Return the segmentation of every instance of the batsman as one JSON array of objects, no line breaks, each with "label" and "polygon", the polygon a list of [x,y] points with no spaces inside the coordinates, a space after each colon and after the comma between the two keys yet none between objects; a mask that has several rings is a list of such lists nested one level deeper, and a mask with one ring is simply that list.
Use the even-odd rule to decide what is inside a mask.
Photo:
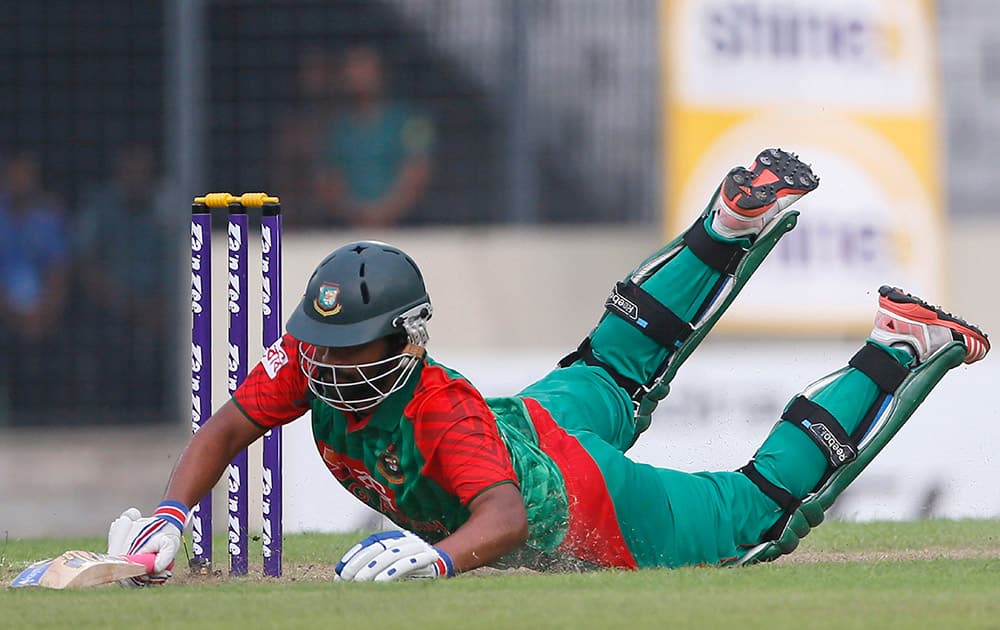
[{"label": "batsman", "polygon": [[333,476],[356,497],[387,516],[398,528],[365,537],[341,557],[335,568],[337,580],[360,581],[450,577],[481,566],[628,568],[735,565],[771,560],[792,551],[849,484],[882,449],[949,369],[983,359],[991,346],[982,330],[895,287],[880,287],[872,331],[842,368],[811,383],[774,414],[777,422],[745,466],[735,471],[690,473],[633,462],[626,453],[650,422],[652,410],[667,394],[674,375],[732,303],[761,262],[799,219],[791,204],[817,187],[819,179],[793,153],[767,148],[749,166],[731,169],[693,226],[645,260],[612,289],[601,318],[579,346],[545,376],[512,397],[486,398],[459,373],[433,360],[426,351],[432,307],[419,266],[400,249],[381,242],[354,242],[336,249],[316,267],[282,337],[234,394],[191,439],[172,473],[162,502],[148,518],[129,508],[112,526],[113,553],[158,553],[151,584],[165,581],[191,507],[214,486],[233,457],[271,428],[294,421],[309,411],[318,454]]}]

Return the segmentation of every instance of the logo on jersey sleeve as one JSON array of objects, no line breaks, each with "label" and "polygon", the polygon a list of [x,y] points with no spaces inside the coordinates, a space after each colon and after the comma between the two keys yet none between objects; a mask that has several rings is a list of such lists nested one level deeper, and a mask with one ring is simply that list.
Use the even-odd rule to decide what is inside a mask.
[{"label": "logo on jersey sleeve", "polygon": [[289,362],[289,358],[282,345],[282,339],[280,338],[265,350],[261,360],[263,366],[266,372],[272,380],[276,377],[280,369]]},{"label": "logo on jersey sleeve", "polygon": [[314,309],[321,315],[325,317],[335,315],[341,311],[342,306],[339,302],[340,288],[338,284],[330,283],[323,283],[319,288],[317,297],[314,300]]}]

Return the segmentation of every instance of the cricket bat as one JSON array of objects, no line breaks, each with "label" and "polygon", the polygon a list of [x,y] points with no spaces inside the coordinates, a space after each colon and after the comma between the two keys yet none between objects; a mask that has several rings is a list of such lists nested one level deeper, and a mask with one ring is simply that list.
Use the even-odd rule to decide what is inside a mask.
[{"label": "cricket bat", "polygon": [[75,550],[66,552],[55,558],[39,561],[29,566],[16,577],[10,585],[11,588],[38,586],[55,589],[80,588],[110,583],[121,579],[145,575],[152,572],[156,554],[144,554],[117,556],[107,554]]}]

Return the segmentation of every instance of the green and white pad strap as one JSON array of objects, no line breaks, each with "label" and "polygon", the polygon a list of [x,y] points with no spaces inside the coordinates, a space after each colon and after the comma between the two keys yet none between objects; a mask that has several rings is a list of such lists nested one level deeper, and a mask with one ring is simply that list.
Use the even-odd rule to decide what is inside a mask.
[{"label": "green and white pad strap", "polygon": [[[796,225],[798,212],[787,208],[776,215],[756,237],[724,242],[710,236],[706,224],[719,194],[718,189],[709,204],[689,229],[665,245],[645,260],[614,288],[605,304],[606,316],[616,316],[636,328],[659,345],[672,350],[646,383],[638,382],[620,373],[593,356],[589,335],[576,350],[562,359],[558,364],[563,368],[579,360],[602,367],[629,394],[635,405],[636,437],[650,426],[652,413],[658,402],[668,394],[670,382],[681,365],[710,331],[781,237]],[[685,321],[642,288],[642,284],[662,268],[685,248],[720,276],[709,296],[698,309],[692,322]]]},{"label": "green and white pad strap", "polygon": [[689,230],[666,245],[636,268],[628,279],[629,283],[639,286],[686,246],[705,263],[723,273],[711,297],[703,305],[685,337],[671,346],[675,349],[657,371],[649,383],[643,384],[636,397],[636,437],[650,425],[652,413],[659,401],[665,398],[669,392],[669,385],[679,368],[711,330],[782,236],[795,227],[799,213],[795,210],[786,209],[775,216],[747,248],[735,243],[725,243],[709,238],[703,226],[711,211],[711,203]]},{"label": "green and white pad strap", "polygon": [[827,457],[830,468],[817,488],[801,501],[764,479],[755,469],[752,461],[740,470],[785,511],[785,515],[764,536],[765,542],[751,548],[733,563],[740,566],[773,560],[794,550],[802,538],[823,521],[825,512],[901,428],[946,372],[962,363],[966,355],[966,348],[958,341],[948,344],[912,371],[896,363],[903,372],[893,368],[891,357],[875,346],[867,345],[852,360],[850,366],[859,369],[875,381],[882,392],[854,434],[848,436],[831,415],[808,399],[809,395],[845,372],[847,367],[813,384],[790,404],[781,418],[804,430]]}]

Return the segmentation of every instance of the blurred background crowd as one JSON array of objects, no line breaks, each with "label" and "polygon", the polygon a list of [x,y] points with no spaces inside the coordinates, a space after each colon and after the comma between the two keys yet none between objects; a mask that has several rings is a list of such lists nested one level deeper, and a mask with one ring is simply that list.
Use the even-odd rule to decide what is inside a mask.
[{"label": "blurred background crowd", "polygon": [[[398,227],[605,224],[659,227],[661,190],[659,41],[656,0],[45,0],[6,3],[0,27],[0,254],[0,427],[176,421],[178,392],[184,390],[174,367],[188,350],[171,322],[186,316],[184,260],[190,197],[204,192],[265,190],[282,198],[288,231]],[[947,184],[945,207],[952,217],[993,213],[991,188],[975,184],[991,178],[1000,150],[1000,4],[985,0],[939,0],[936,5]]]}]

